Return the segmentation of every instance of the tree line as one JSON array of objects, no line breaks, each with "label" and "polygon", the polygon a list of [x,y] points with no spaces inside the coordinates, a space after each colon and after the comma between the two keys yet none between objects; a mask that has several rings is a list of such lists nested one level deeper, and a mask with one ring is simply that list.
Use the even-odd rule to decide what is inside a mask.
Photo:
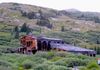
[{"label": "tree line", "polygon": [[15,39],[18,39],[19,37],[19,33],[22,32],[26,32],[24,33],[29,34],[32,30],[25,22],[20,29],[19,26],[15,26],[12,31],[13,34]]}]

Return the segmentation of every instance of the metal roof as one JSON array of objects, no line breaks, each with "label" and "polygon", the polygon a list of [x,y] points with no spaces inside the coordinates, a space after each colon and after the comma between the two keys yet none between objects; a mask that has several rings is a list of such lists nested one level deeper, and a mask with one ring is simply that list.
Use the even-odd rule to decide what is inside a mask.
[{"label": "metal roof", "polygon": [[81,52],[92,52],[97,53],[93,50],[87,49],[75,46],[67,44],[57,44],[51,43],[52,48],[57,48],[62,49],[66,51],[70,51]]},{"label": "metal roof", "polygon": [[62,39],[54,38],[42,37],[38,38],[40,39],[51,40],[57,40],[60,41],[58,40],[62,41]]}]

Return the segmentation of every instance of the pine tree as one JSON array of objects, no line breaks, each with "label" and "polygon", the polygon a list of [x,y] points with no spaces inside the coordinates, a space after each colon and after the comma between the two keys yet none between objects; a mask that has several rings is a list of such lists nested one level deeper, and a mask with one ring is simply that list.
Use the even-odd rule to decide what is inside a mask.
[{"label": "pine tree", "polygon": [[100,48],[98,46],[97,50],[97,54],[100,54]]},{"label": "pine tree", "polygon": [[18,39],[19,37],[19,27],[17,26],[15,26],[14,31],[14,38]]},{"label": "pine tree", "polygon": [[62,32],[65,31],[64,26],[62,26],[61,29]]},{"label": "pine tree", "polygon": [[96,45],[94,48],[95,51],[97,51]]},{"label": "pine tree", "polygon": [[45,19],[43,12],[40,10],[39,9],[40,17],[41,21],[43,19]]},{"label": "pine tree", "polygon": [[23,32],[27,32],[27,24],[25,22],[22,26],[20,31]]},{"label": "pine tree", "polygon": [[28,35],[32,30],[28,25],[27,27],[26,34]]},{"label": "pine tree", "polygon": [[98,47],[98,54],[100,54],[100,47]]}]

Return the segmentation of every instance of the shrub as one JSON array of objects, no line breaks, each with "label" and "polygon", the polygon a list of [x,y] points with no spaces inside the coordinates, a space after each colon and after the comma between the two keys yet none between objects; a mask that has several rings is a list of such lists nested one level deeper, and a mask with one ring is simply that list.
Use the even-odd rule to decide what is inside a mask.
[{"label": "shrub", "polygon": [[63,58],[62,57],[56,56],[54,57],[50,60],[50,61],[54,62],[59,60]]},{"label": "shrub", "polygon": [[66,62],[61,59],[62,60],[59,60],[53,63],[56,65],[65,66],[68,64]]},{"label": "shrub", "polygon": [[0,65],[0,70],[13,70],[11,67],[1,66]]},{"label": "shrub", "polygon": [[31,69],[33,65],[32,61],[28,59],[26,60],[22,63],[22,67],[25,69]]},{"label": "shrub", "polygon": [[94,61],[89,63],[88,62],[87,69],[90,70],[100,70],[100,69],[99,65],[95,62]]},{"label": "shrub", "polygon": [[88,62],[83,61],[79,59],[75,59],[77,60],[71,60],[67,62],[68,67],[79,66],[85,66]]},{"label": "shrub", "polygon": [[86,67],[82,67],[84,68],[78,68],[81,70],[87,70]]},{"label": "shrub", "polygon": [[67,67],[63,66],[61,66],[53,65],[49,67],[49,70],[67,70]]},{"label": "shrub", "polygon": [[48,65],[46,64],[39,64],[41,65],[37,65],[34,69],[35,70],[48,70]]},{"label": "shrub", "polygon": [[[84,60],[77,58],[65,58],[61,59],[61,62],[65,61],[64,62],[64,66],[66,64],[67,67],[80,66],[86,66],[89,61],[89,60],[86,59]],[[56,65],[58,63],[57,61]],[[61,64],[60,62],[59,64]]]},{"label": "shrub", "polygon": [[[61,57],[65,57],[69,55],[67,51],[67,53],[62,51],[55,53],[55,55]],[[72,55],[71,53],[70,55]]]},{"label": "shrub", "polygon": [[11,63],[8,62],[3,60],[0,60],[0,66],[6,66],[7,67],[11,66]]},{"label": "shrub", "polygon": [[38,52],[34,55],[37,57],[45,58],[48,59],[52,59],[53,56],[54,58],[54,55],[56,52],[55,53],[52,51],[48,52]]},{"label": "shrub", "polygon": [[23,65],[24,69],[31,69],[32,67],[33,66],[29,63],[27,63]]},{"label": "shrub", "polygon": [[33,62],[37,64],[42,64],[45,60],[46,62],[46,59],[39,57],[33,57],[32,59],[32,63]]},{"label": "shrub", "polygon": [[2,50],[0,48],[0,57],[2,54]]},{"label": "shrub", "polygon": [[37,21],[37,25],[41,26],[45,26],[49,28],[52,28],[52,25],[48,19],[42,19]]},{"label": "shrub", "polygon": [[47,58],[48,56],[47,57],[47,52],[37,52],[35,55],[35,57]]},{"label": "shrub", "polygon": [[55,52],[51,51],[47,53],[48,59],[52,59],[50,58],[54,57],[54,53]]},{"label": "shrub", "polygon": [[55,63],[50,61],[45,61],[44,64],[51,65],[53,65]]}]

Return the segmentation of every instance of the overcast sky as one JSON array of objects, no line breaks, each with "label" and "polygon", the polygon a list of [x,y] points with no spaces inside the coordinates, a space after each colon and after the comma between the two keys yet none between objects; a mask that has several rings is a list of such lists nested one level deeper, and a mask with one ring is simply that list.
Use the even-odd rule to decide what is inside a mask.
[{"label": "overcast sky", "polygon": [[87,11],[100,12],[100,0],[0,0],[0,3],[7,2],[13,2],[26,4],[37,5],[39,6],[51,8],[60,10],[64,9],[68,9],[73,8],[83,11]]}]

